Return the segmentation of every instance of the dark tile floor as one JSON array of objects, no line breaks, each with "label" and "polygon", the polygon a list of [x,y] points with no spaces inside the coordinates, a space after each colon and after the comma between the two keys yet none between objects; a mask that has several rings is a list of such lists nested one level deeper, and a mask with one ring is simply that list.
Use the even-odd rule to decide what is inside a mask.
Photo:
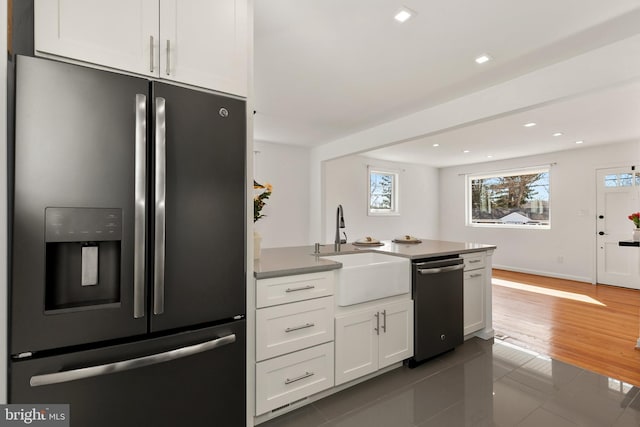
[{"label": "dark tile floor", "polygon": [[615,427],[640,427],[640,388],[557,361],[497,340],[493,343],[474,338],[454,350],[413,369],[402,367],[261,424],[261,427],[450,427],[472,426],[521,427],[568,427],[572,426]]}]

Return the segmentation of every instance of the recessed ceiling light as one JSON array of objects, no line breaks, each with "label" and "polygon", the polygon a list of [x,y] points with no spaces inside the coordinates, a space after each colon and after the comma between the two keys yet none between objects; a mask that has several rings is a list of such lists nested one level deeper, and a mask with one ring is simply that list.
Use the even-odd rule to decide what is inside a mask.
[{"label": "recessed ceiling light", "polygon": [[487,158],[491,158],[494,156],[491,155],[487,155]]},{"label": "recessed ceiling light", "polygon": [[463,150],[463,153],[468,153],[471,151],[469,150]]},{"label": "recessed ceiling light", "polygon": [[403,23],[405,22],[416,14],[417,13],[405,7],[401,7],[395,15],[394,18],[397,21]]},{"label": "recessed ceiling light", "polygon": [[561,132],[557,132],[552,135],[552,136],[556,137],[561,136],[564,134]]},{"label": "recessed ceiling light", "polygon": [[439,147],[441,145],[437,143],[435,143],[431,146],[435,147]]},{"label": "recessed ceiling light", "polygon": [[530,122],[523,125],[525,127],[532,127],[536,126],[536,123],[534,122]]},{"label": "recessed ceiling light", "polygon": [[475,62],[478,64],[483,64],[491,60],[492,59],[489,55],[485,54],[484,54],[480,56],[479,55],[476,59],[475,57]]},{"label": "recessed ceiling light", "polygon": [[581,144],[585,142],[583,140],[579,140],[574,142],[577,144]]}]

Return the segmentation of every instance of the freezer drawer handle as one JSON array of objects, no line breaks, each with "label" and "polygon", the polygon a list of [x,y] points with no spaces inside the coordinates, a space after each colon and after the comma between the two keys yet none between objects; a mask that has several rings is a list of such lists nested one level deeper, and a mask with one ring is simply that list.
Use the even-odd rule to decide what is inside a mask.
[{"label": "freezer drawer handle", "polygon": [[313,323],[306,323],[306,324],[294,327],[289,327],[285,329],[286,334],[287,333],[303,329],[309,328],[315,326],[315,324]]},{"label": "freezer drawer handle", "polygon": [[295,288],[288,288],[284,291],[287,293],[299,291],[314,289],[316,287],[313,285],[306,285],[306,286]]},{"label": "freezer drawer handle", "polygon": [[312,376],[315,375],[314,372],[305,372],[305,373],[297,377],[291,379],[287,378],[284,383],[286,384],[284,385],[288,385],[290,384],[304,379]]},{"label": "freezer drawer handle", "polygon": [[444,272],[448,272],[452,271],[461,270],[464,268],[464,264],[460,264],[458,265],[450,266],[437,268],[425,269],[420,269],[416,270],[422,275],[431,274],[436,274]]},{"label": "freezer drawer handle", "polygon": [[146,237],[145,233],[146,201],[146,154],[147,140],[146,107],[147,99],[144,94],[136,94],[136,110],[135,122],[136,126],[135,135],[135,179],[134,238],[134,318],[140,318],[145,316],[145,277]]},{"label": "freezer drawer handle", "polygon": [[34,387],[57,384],[109,374],[134,369],[175,360],[207,351],[221,347],[236,342],[236,337],[234,333],[226,336],[213,340],[156,354],[128,360],[101,365],[47,374],[37,375],[30,378],[30,386]]}]

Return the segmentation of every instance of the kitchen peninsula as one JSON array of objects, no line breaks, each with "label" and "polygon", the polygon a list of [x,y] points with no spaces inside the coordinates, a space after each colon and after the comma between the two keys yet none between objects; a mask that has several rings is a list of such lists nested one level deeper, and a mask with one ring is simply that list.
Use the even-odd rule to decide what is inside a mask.
[{"label": "kitchen peninsula", "polygon": [[254,261],[255,291],[255,399],[254,424],[258,424],[306,404],[401,366],[403,362],[414,355],[414,305],[410,284],[382,298],[365,299],[361,302],[347,305],[340,303],[341,286],[348,286],[340,274],[352,265],[350,256],[373,260],[358,267],[364,269],[376,267],[386,260],[398,270],[402,280],[410,282],[416,261],[450,258],[460,258],[459,277],[463,277],[462,309],[464,339],[476,336],[485,339],[493,338],[491,307],[491,261],[494,245],[422,239],[421,243],[399,243],[383,240],[379,246],[364,247],[352,244],[342,244],[338,253],[333,244],[321,245],[317,254],[313,246],[305,246],[263,249],[260,258]]}]

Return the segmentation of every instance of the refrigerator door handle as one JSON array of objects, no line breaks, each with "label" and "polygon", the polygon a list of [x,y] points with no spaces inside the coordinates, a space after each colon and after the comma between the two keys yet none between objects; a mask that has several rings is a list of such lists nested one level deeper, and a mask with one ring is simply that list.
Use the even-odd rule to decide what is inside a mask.
[{"label": "refrigerator door handle", "polygon": [[147,100],[146,95],[140,94],[136,94],[135,139],[135,185],[134,230],[134,318],[140,318],[145,316],[145,258],[146,246],[145,242],[146,236],[145,230],[146,202],[146,167],[147,121],[146,106]]},{"label": "refrigerator door handle", "polygon": [[166,100],[161,97],[156,97],[155,102],[156,119],[155,126],[155,146],[156,150],[155,187],[155,236],[154,259],[154,294],[153,311],[156,315],[164,313],[164,283],[165,261],[165,230],[166,212],[165,208],[166,192]]},{"label": "refrigerator door handle", "polygon": [[189,346],[151,355],[117,362],[60,372],[32,376],[30,379],[30,387],[36,387],[57,384],[109,374],[176,360],[182,358],[218,348],[236,342],[236,334],[231,334],[220,338]]}]

